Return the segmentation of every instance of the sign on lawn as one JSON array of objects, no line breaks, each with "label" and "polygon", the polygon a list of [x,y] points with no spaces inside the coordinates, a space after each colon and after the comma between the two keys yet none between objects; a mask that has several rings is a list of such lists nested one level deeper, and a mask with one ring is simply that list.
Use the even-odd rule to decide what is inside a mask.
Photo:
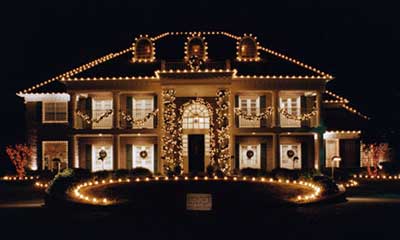
[{"label": "sign on lawn", "polygon": [[188,193],[186,196],[186,210],[197,211],[211,211],[212,209],[212,196],[211,194],[195,193]]}]

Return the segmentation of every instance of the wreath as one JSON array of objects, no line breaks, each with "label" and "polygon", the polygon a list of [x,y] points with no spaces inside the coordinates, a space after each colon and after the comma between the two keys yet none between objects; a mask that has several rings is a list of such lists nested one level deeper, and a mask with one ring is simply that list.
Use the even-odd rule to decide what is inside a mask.
[{"label": "wreath", "polygon": [[191,70],[196,70],[196,71],[200,69],[200,68],[204,63],[203,59],[202,59],[197,55],[193,55],[189,57],[188,64]]},{"label": "wreath", "polygon": [[103,161],[107,156],[107,152],[105,150],[101,150],[99,153],[99,160]]},{"label": "wreath", "polygon": [[254,156],[254,151],[250,150],[249,149],[246,153],[247,158],[250,159]]},{"label": "wreath", "polygon": [[292,158],[295,154],[296,153],[292,150],[288,150],[287,153],[286,153],[289,158]]},{"label": "wreath", "polygon": [[144,159],[147,158],[148,154],[146,150],[144,150],[139,153],[140,157]]}]

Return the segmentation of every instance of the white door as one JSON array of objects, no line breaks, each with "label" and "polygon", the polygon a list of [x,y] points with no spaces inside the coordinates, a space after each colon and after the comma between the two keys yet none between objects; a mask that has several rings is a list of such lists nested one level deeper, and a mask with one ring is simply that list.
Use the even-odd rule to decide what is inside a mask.
[{"label": "white door", "polygon": [[[113,154],[112,147],[111,145],[105,146],[97,145],[93,145],[92,148],[92,171],[111,170],[113,170]],[[101,160],[100,159],[100,152],[105,150],[106,156],[103,161]]]},{"label": "white door", "polygon": [[133,162],[132,167],[135,168],[140,167],[145,168],[151,171],[152,172],[154,172],[154,145],[133,145]]},{"label": "white door", "polygon": [[292,169],[300,169],[301,167],[301,160],[302,162],[301,155],[301,144],[282,144],[281,146],[280,144],[281,154],[281,159],[280,166],[281,168]]}]

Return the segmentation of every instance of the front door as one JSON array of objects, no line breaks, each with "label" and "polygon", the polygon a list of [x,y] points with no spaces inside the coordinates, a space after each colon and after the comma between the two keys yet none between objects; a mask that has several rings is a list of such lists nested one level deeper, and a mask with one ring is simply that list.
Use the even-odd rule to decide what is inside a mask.
[{"label": "front door", "polygon": [[204,135],[194,134],[192,135],[188,135],[188,152],[189,168],[189,172],[193,173],[204,172],[204,158],[205,150]]}]

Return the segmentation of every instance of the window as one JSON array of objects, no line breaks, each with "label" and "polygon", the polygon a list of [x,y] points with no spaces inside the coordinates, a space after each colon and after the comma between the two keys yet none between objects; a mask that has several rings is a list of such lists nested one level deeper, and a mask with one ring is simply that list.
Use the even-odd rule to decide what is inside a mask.
[{"label": "window", "polygon": [[43,158],[42,169],[45,170],[61,170],[67,168],[68,168],[68,142],[66,141],[43,141],[42,144],[42,160]]},{"label": "window", "polygon": [[240,169],[245,168],[252,168],[259,169],[261,168],[261,164],[260,157],[261,156],[260,151],[260,144],[256,145],[240,145]]},{"label": "window", "polygon": [[282,144],[284,145],[280,145],[281,153],[281,157],[280,155],[281,160],[280,165],[281,168],[292,169],[300,169],[301,167],[301,144],[294,144],[288,145]]},{"label": "window", "polygon": [[[93,108],[92,111],[92,115],[93,119],[98,119],[108,111],[113,109],[113,103],[112,99],[93,98],[92,103]],[[93,122],[92,127],[94,129],[107,129],[112,128],[113,120],[112,114],[109,116],[104,118],[99,122],[97,123]]]},{"label": "window", "polygon": [[[260,114],[260,97],[258,96],[240,96],[239,99],[239,106],[241,110],[247,114],[256,115],[256,114]],[[259,128],[260,126],[260,120],[248,120],[243,117],[239,117],[239,127],[242,128]]]},{"label": "window", "polygon": [[[110,145],[106,146],[98,145],[93,145],[92,148],[92,171],[113,170],[113,155],[112,146]],[[100,159],[100,155],[101,151],[103,154],[105,151],[105,157],[103,161]]]},{"label": "window", "polygon": [[150,39],[149,39],[145,37],[137,40],[135,44],[134,60],[137,61],[150,61],[154,60],[154,49],[153,44]]},{"label": "window", "polygon": [[186,129],[206,129],[210,128],[210,115],[207,107],[203,104],[196,102],[193,103],[185,107],[184,112],[182,117],[183,119],[183,128]]},{"label": "window", "polygon": [[148,169],[152,172],[154,172],[154,145],[133,145],[133,168],[140,167]]},{"label": "window", "polygon": [[[326,167],[332,167],[332,158],[335,156],[339,156],[339,139],[326,139],[326,163],[325,161]],[[336,161],[333,163],[335,164],[334,167],[339,167],[340,162]]]},{"label": "window", "polygon": [[[153,104],[154,98],[151,96],[145,96],[143,97],[133,97],[132,100],[132,108],[133,118],[136,119],[143,119],[147,116],[146,115],[152,112],[153,112],[154,108],[154,102]],[[134,125],[133,128],[154,128],[153,116],[147,120],[143,125]]]},{"label": "window", "polygon": [[239,44],[238,49],[238,59],[241,60],[250,60],[254,61],[258,60],[257,44],[255,40],[251,37],[248,36],[244,37],[243,37]]},{"label": "window", "polygon": [[68,122],[67,115],[67,102],[43,102],[43,119],[42,117],[43,123],[64,123]]},{"label": "window", "polygon": [[[280,100],[280,108],[286,110],[288,114],[299,117],[301,115],[301,111],[300,96],[298,97],[281,97]],[[290,119],[281,114],[280,117],[280,123],[281,127],[301,127],[301,122],[300,120]]]},{"label": "window", "polygon": [[206,60],[207,58],[206,43],[204,37],[196,36],[194,36],[188,40],[188,42],[186,46],[186,60],[189,60],[192,56],[196,56],[200,58],[198,59]]}]

